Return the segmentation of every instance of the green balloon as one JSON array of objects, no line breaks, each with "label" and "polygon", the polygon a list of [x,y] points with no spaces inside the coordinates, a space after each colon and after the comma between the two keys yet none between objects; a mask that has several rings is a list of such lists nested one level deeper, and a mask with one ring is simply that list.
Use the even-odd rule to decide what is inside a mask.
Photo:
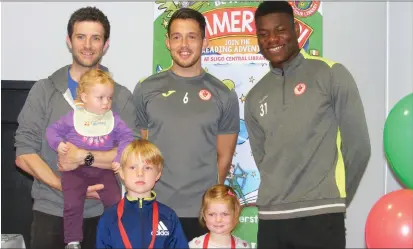
[{"label": "green balloon", "polygon": [[384,147],[387,159],[393,171],[400,181],[409,189],[413,189],[413,93],[401,99],[391,110],[386,120],[384,130]]}]

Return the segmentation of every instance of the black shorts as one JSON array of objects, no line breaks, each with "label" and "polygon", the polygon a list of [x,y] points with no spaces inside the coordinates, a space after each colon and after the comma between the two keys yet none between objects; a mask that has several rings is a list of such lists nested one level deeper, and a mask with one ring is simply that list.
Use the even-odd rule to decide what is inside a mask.
[{"label": "black shorts", "polygon": [[[64,236],[64,232],[63,219],[64,218],[47,214],[37,211],[33,211],[33,220],[31,226],[31,236],[30,249],[65,249]],[[96,237],[97,227],[99,220],[100,216],[96,217],[90,218],[85,218],[83,221],[83,240],[81,243],[81,247],[85,249],[94,248],[96,247]]]},{"label": "black shorts", "polygon": [[299,218],[278,220],[265,220],[259,219],[257,239],[257,248],[337,248],[345,248],[346,244],[345,233],[345,218],[344,213],[334,213],[330,214],[326,214]]},{"label": "black shorts", "polygon": [[187,218],[179,217],[184,232],[189,243],[193,238],[203,235],[208,232],[207,228],[202,227],[199,222],[198,219],[199,218]]}]

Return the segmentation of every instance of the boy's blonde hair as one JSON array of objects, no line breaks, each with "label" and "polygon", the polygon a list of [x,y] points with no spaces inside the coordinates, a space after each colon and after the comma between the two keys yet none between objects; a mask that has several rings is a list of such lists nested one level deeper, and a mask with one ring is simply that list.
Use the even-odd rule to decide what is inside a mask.
[{"label": "boy's blonde hair", "polygon": [[81,102],[82,102],[81,97],[81,93],[86,93],[89,88],[92,87],[97,84],[107,84],[112,86],[113,87],[115,83],[114,81],[108,73],[100,69],[91,69],[81,76],[78,86],[76,90],[76,101]]},{"label": "boy's blonde hair", "polygon": [[159,171],[162,171],[164,163],[164,159],[158,147],[153,144],[147,140],[139,139],[140,140],[135,140],[130,143],[124,150],[121,156],[121,160],[120,161],[121,167],[124,167],[127,163],[129,159],[133,158],[137,160],[143,160],[141,161],[158,167]]},{"label": "boy's blonde hair", "polygon": [[204,193],[202,200],[199,218],[199,221],[202,226],[206,227],[204,216],[207,209],[210,204],[215,201],[225,202],[229,205],[230,209],[232,209],[234,216],[233,215],[234,220],[233,229],[237,225],[239,218],[241,210],[241,206],[238,198],[234,190],[229,186],[222,184],[218,184],[211,187]]}]

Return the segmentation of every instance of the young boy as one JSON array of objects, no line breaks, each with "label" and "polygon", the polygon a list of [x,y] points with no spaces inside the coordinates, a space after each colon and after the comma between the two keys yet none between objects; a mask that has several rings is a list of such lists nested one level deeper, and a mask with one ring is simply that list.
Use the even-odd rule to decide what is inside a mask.
[{"label": "young boy", "polygon": [[146,140],[135,140],[126,147],[121,156],[121,167],[119,170],[119,174],[126,188],[126,193],[124,198],[116,205],[106,210],[100,219],[97,230],[96,248],[188,248],[188,242],[185,236],[178,218],[175,212],[170,208],[156,201],[156,194],[152,190],[156,182],[161,176],[164,160],[158,148],[153,144]]}]

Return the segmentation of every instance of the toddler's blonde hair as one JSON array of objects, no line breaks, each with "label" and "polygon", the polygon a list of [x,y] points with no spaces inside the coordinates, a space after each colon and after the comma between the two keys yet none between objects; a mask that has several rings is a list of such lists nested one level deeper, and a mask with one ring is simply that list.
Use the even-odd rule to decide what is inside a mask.
[{"label": "toddler's blonde hair", "polygon": [[107,84],[113,87],[115,83],[110,74],[100,69],[91,69],[81,76],[78,86],[76,90],[76,101],[78,102],[82,102],[81,98],[81,94],[83,93],[87,93],[88,89],[92,87],[97,84]]}]

